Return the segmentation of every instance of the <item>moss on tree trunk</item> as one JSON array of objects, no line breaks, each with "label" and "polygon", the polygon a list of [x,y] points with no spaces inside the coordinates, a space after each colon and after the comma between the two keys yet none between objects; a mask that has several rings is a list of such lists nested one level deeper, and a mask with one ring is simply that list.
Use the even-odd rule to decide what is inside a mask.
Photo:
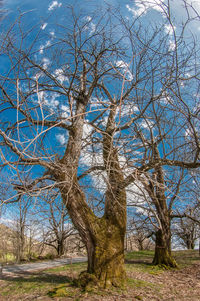
[{"label": "moss on tree trunk", "polygon": [[[79,280],[80,285],[86,289],[90,288],[95,285],[104,288],[108,288],[112,286],[119,287],[123,287],[125,283],[126,277],[124,266],[124,243],[125,231],[118,226],[108,222],[102,217],[100,229],[96,235],[95,239],[93,240],[94,244],[90,249],[90,254],[88,254],[88,267],[87,272],[81,274]],[[91,252],[92,248],[93,252]]]},{"label": "moss on tree trunk", "polygon": [[171,242],[170,235],[167,236],[165,232],[164,234],[160,229],[156,232],[156,239],[155,252],[153,262],[153,264],[158,265],[160,265],[168,267],[173,267],[173,268],[177,267],[177,264],[174,258],[172,257],[171,252],[171,248],[170,244]]}]

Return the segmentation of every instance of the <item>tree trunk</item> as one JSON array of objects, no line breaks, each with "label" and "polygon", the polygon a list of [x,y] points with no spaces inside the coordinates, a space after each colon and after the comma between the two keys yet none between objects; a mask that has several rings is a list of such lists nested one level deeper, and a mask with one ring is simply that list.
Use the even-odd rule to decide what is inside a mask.
[{"label": "tree trunk", "polygon": [[60,191],[70,217],[82,240],[86,247],[88,255],[88,267],[86,272],[81,273],[79,280],[79,284],[86,289],[95,286],[99,286],[105,288],[112,286],[123,286],[125,278],[124,263],[124,241],[126,230],[126,191],[121,184],[124,180],[122,171],[118,159],[118,150],[114,148],[113,141],[116,106],[111,109],[108,119],[106,131],[103,136],[103,155],[105,170],[107,174],[108,184],[105,199],[105,207],[104,216],[100,218],[96,216],[87,203],[86,197],[78,182],[77,178],[78,164],[80,156],[84,121],[84,115],[87,101],[80,101],[77,106],[77,116],[73,122],[73,127],[69,133],[69,137],[67,147],[63,158],[59,161],[54,173],[55,178],[59,184]]},{"label": "tree trunk", "polygon": [[[165,185],[164,174],[162,166],[156,165],[154,174],[153,181],[150,181],[149,186],[149,192],[152,199],[155,205],[157,213],[157,216],[159,220],[159,229],[156,233],[156,237],[155,252],[153,262],[156,265],[162,265],[168,267],[177,267],[176,261],[171,254],[171,227],[170,210],[167,206],[167,200],[165,194]],[[160,154],[157,145],[155,143],[153,151],[154,159],[160,159]]]},{"label": "tree trunk", "polygon": [[175,259],[172,257],[171,252],[171,237],[170,233],[163,233],[161,229],[159,229],[156,233],[156,239],[155,252],[153,262],[153,264],[157,265],[161,265],[169,267],[177,267],[177,265]]},{"label": "tree trunk", "polygon": [[145,240],[141,239],[142,240],[138,239],[138,241],[139,251],[143,251],[144,250],[143,241]]},{"label": "tree trunk", "polygon": [[57,251],[58,256],[62,256],[64,253],[64,245],[63,240],[59,241],[58,240]]},{"label": "tree trunk", "polygon": [[[99,287],[107,288],[113,286],[120,287],[124,285],[125,278],[124,261],[124,241],[125,235],[124,230],[117,225],[112,224],[104,218],[99,220],[100,224],[99,230],[96,234],[92,244],[88,244],[87,248],[88,254],[88,264],[87,273],[82,273],[80,276],[80,282],[81,286],[87,288],[94,284],[94,281]],[[93,274],[95,277],[90,278]]]}]

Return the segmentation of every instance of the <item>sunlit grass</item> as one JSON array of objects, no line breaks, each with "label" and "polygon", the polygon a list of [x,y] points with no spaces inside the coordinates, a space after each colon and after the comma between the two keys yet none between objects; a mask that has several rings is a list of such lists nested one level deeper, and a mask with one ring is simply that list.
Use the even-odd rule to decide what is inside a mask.
[{"label": "sunlit grass", "polygon": [[50,273],[57,273],[67,271],[68,273],[71,269],[72,270],[75,272],[81,272],[82,270],[86,270],[87,266],[87,263],[85,262],[83,263],[75,263],[62,266],[52,268],[45,270],[45,272]]},{"label": "sunlit grass", "polygon": [[[74,286],[74,280],[78,277],[79,273],[87,268],[87,263],[75,263],[45,270],[42,274],[42,272],[32,275],[24,277],[9,278],[2,280],[0,290],[0,296],[19,296],[19,301],[22,296],[29,294],[38,294],[41,296],[62,297],[72,298],[72,300],[82,300],[82,296],[83,292],[78,288]],[[156,275],[164,272],[164,270],[160,267],[152,265],[152,262],[154,251],[139,251],[137,252],[133,252],[126,254],[126,263],[125,265],[128,277],[127,284],[127,290],[134,288],[144,289],[144,291],[150,289],[159,292],[159,287],[156,285],[142,279],[136,279],[136,273]],[[177,251],[173,253],[180,267],[181,268],[187,265],[190,265],[200,259],[198,255],[198,251]],[[96,291],[95,294],[104,294],[100,291]]]}]

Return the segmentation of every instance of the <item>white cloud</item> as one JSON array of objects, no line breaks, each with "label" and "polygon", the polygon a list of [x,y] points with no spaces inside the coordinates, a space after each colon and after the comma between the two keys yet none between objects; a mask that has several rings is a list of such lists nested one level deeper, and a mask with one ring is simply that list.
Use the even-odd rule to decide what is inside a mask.
[{"label": "white cloud", "polygon": [[62,3],[57,1],[53,1],[49,6],[48,9],[49,11],[53,10],[58,7],[61,7],[62,5]]},{"label": "white cloud", "polygon": [[69,107],[65,105],[61,105],[61,111],[62,109],[61,117],[66,119],[69,118],[70,114],[70,112]]},{"label": "white cloud", "polygon": [[133,75],[130,70],[129,68],[129,64],[121,60],[119,60],[115,62],[115,64],[117,67],[122,69],[124,74],[123,76],[127,77],[126,78],[126,80],[131,81],[133,80]]},{"label": "white cloud", "polygon": [[8,218],[4,218],[0,217],[0,223],[7,225],[12,225],[13,226],[14,221],[12,219]]},{"label": "white cloud", "polygon": [[102,152],[96,152],[96,153],[91,150],[88,148],[86,151],[85,149],[83,153],[82,153],[80,161],[82,165],[90,167],[90,166],[95,165],[103,165],[104,161],[103,163],[103,156]]},{"label": "white cloud", "polygon": [[56,98],[60,96],[59,95],[58,93],[48,93],[44,91],[39,91],[37,94],[37,102],[41,103],[42,104],[43,104],[49,108],[52,112],[53,113],[58,112],[56,111],[58,108],[59,104],[59,100]]},{"label": "white cloud", "polygon": [[56,138],[59,142],[62,146],[63,145],[66,144],[67,140],[67,137],[63,134],[58,134],[57,133]]},{"label": "white cloud", "polygon": [[86,21],[90,22],[92,20],[91,16],[86,16],[85,20],[86,18]]},{"label": "white cloud", "polygon": [[65,105],[61,105],[61,110],[66,111],[64,112],[69,112],[69,107]]},{"label": "white cloud", "polygon": [[59,68],[54,71],[54,75],[58,81],[60,81],[61,84],[63,84],[63,82],[68,81],[68,78],[65,74],[64,76],[64,71],[60,68]]},{"label": "white cloud", "polygon": [[51,32],[50,30],[50,34],[52,38],[55,37],[55,31],[53,29]]},{"label": "white cloud", "polygon": [[93,129],[91,125],[87,123],[85,123],[83,127],[83,139],[90,138],[91,133]]},{"label": "white cloud", "polygon": [[153,122],[149,120],[143,120],[140,124],[141,127],[145,129],[149,129],[154,127],[154,122]]},{"label": "white cloud", "polygon": [[126,104],[127,105],[122,105],[120,110],[119,106],[117,109],[117,113],[118,115],[120,111],[121,113],[121,117],[125,117],[129,116],[129,117],[136,112],[140,111],[139,110],[137,106],[136,105]]},{"label": "white cloud", "polygon": [[90,34],[93,34],[96,30],[96,24],[91,21],[93,19],[89,16],[87,16],[83,19],[89,23],[85,24],[84,29],[85,30],[90,30]]},{"label": "white cloud", "polygon": [[47,69],[48,68],[50,64],[50,60],[48,58],[44,57],[42,60],[42,65],[43,69]]},{"label": "white cloud", "polygon": [[186,139],[187,137],[191,137],[192,135],[192,133],[191,128],[190,130],[189,128],[185,130],[185,135]]},{"label": "white cloud", "polygon": [[170,40],[169,43],[169,51],[174,51],[176,47],[176,45],[174,41]]},{"label": "white cloud", "polygon": [[174,31],[175,31],[176,27],[171,25],[172,24],[166,24],[164,27],[165,32],[170,35],[173,35]]},{"label": "white cloud", "polygon": [[128,5],[126,5],[126,8],[136,16],[139,16],[143,14],[146,14],[149,9],[152,9],[157,11],[163,13],[163,5],[164,1],[160,0],[150,0],[146,1],[142,0],[136,0],[135,3],[135,7],[132,8]]},{"label": "white cloud", "polygon": [[38,98],[38,102],[41,103],[45,102],[45,92],[43,91],[39,91],[37,94]]},{"label": "white cloud", "polygon": [[44,23],[43,25],[42,23],[41,29],[44,30],[45,30],[45,29],[48,24],[49,23]]},{"label": "white cloud", "polygon": [[39,91],[39,97],[38,101],[42,102],[45,106],[46,105],[53,114],[56,113],[57,113],[57,111],[59,104],[59,100],[56,98],[60,96],[59,95],[58,93],[48,93],[43,91]]},{"label": "white cloud", "polygon": [[54,95],[53,95],[51,99],[48,101],[48,105],[53,109],[56,109],[58,107],[59,103],[59,101],[55,98],[58,96]]},{"label": "white cloud", "polygon": [[42,54],[43,54],[44,50],[44,45],[41,45],[39,49],[39,53]]},{"label": "white cloud", "polygon": [[130,5],[127,4],[126,7],[128,10],[129,11],[133,13],[135,12],[135,9],[131,8]]},{"label": "white cloud", "polygon": [[121,60],[117,60],[119,61],[116,61],[116,66],[121,68],[128,69],[129,68],[128,64]]},{"label": "white cloud", "polygon": [[51,41],[49,39],[45,44],[40,46],[39,51],[40,54],[43,54],[45,48],[49,47],[51,45]]},{"label": "white cloud", "polygon": [[171,96],[164,92],[163,91],[161,98],[160,97],[160,102],[164,103],[165,104],[172,104],[173,102],[173,98],[172,100]]},{"label": "white cloud", "polygon": [[96,30],[96,26],[92,21],[91,23],[91,27],[90,34],[93,34]]}]

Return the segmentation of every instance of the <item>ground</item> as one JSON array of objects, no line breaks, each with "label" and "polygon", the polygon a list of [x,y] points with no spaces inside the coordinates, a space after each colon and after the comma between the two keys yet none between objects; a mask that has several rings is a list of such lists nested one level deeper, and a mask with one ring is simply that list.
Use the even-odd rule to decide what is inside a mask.
[{"label": "ground", "polygon": [[161,300],[176,301],[182,300],[195,301],[200,300],[200,258],[197,251],[181,251],[175,253],[176,260],[179,264],[179,269],[173,269],[167,270],[163,268],[153,266],[151,263],[153,256],[153,252],[149,251],[133,252],[126,255],[126,268],[128,280],[126,289],[122,290],[115,289],[108,291],[102,291],[98,290],[87,292],[83,292],[75,286],[74,281],[80,272],[86,268],[86,263],[78,263],[38,272],[24,273],[20,275],[6,274],[0,281],[0,301],[23,301],[27,300],[56,301],[60,301],[73,300],[78,301],[82,300],[93,301],[97,300],[100,301],[141,300],[146,301],[146,300],[157,301]]}]

